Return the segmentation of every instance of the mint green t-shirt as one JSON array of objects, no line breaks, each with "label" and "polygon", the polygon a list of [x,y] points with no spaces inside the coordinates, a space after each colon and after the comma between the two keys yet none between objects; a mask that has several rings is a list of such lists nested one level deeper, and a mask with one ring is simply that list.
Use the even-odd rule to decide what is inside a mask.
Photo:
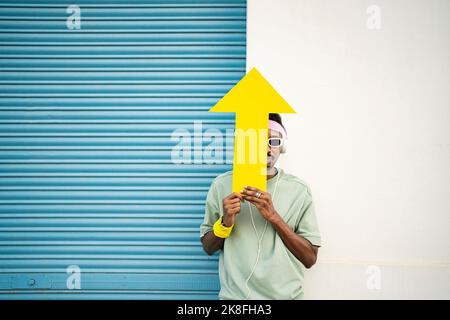
[{"label": "mint green t-shirt", "polygon": [[[221,299],[283,299],[303,299],[303,265],[287,248],[269,222],[264,233],[266,219],[261,216],[255,206],[246,201],[241,204],[241,211],[236,217],[235,225],[230,235],[224,242],[224,248],[220,251],[219,264],[219,272],[221,289],[219,295]],[[321,246],[321,240],[311,195],[309,187],[300,179],[278,168],[278,173],[267,182],[267,190],[271,195],[275,209],[294,232],[308,240],[315,246]],[[216,177],[211,186],[207,196],[204,220],[200,228],[200,237],[213,230],[213,225],[223,213],[223,199],[232,192],[232,172],[228,172]],[[254,266],[257,258],[258,240],[263,234],[258,263]],[[252,206],[253,226],[249,206]],[[247,280],[254,267],[254,273],[247,282]],[[274,193],[277,184],[276,193]]]}]

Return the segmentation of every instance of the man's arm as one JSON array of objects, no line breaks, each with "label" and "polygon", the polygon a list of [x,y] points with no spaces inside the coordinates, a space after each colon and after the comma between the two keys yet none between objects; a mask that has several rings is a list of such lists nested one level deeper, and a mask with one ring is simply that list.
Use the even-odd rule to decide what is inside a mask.
[{"label": "man's arm", "polygon": [[[234,224],[236,215],[240,213],[241,205],[240,203],[243,197],[238,194],[233,192],[223,199],[223,207],[224,211],[222,223],[225,227],[230,227]],[[223,248],[225,238],[221,238],[216,236],[213,231],[208,231],[201,239],[202,244],[205,252],[209,255],[211,255],[218,250]]]},{"label": "man's arm", "polygon": [[220,238],[216,236],[215,235],[213,231],[210,231],[204,235],[201,239],[204,251],[209,255],[213,254],[218,250],[222,249],[224,244],[224,238]]},{"label": "man's arm", "polygon": [[269,221],[272,225],[290,252],[307,268],[311,268],[317,261],[318,247],[313,245],[306,239],[295,233],[290,227],[282,218],[278,213],[274,214]]}]

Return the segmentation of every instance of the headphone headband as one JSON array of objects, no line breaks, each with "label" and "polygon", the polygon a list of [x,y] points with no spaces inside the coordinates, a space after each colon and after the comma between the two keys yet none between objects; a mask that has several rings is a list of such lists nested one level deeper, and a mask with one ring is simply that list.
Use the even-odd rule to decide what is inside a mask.
[{"label": "headphone headband", "polygon": [[286,139],[287,137],[287,133],[285,129],[277,122],[272,120],[269,120],[269,126],[268,128],[275,131],[280,132],[282,136],[282,138]]}]

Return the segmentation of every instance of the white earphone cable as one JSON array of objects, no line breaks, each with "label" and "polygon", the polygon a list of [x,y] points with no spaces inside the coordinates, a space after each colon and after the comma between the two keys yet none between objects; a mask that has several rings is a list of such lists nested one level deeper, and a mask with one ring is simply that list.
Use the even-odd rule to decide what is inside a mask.
[{"label": "white earphone cable", "polygon": [[[252,224],[258,241],[257,257],[250,273],[245,282],[245,286],[248,292],[246,298],[245,296],[245,300],[248,300],[250,296],[251,292],[250,287],[249,289],[248,283],[251,278],[252,277],[257,265],[259,261],[261,250],[261,244],[268,225],[268,221],[266,219],[265,224],[261,237],[259,237],[254,220],[252,212],[251,204],[247,202],[249,207]],[[274,204],[275,196],[277,191],[280,174],[280,173],[277,168],[277,178],[275,187],[272,199]]]}]

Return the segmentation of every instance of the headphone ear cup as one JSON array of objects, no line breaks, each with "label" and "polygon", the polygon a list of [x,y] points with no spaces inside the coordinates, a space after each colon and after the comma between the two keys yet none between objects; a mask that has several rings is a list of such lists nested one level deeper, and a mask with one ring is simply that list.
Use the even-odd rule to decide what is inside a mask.
[{"label": "headphone ear cup", "polygon": [[284,139],[283,142],[283,144],[281,148],[281,153],[286,153],[287,149],[287,139]]}]

